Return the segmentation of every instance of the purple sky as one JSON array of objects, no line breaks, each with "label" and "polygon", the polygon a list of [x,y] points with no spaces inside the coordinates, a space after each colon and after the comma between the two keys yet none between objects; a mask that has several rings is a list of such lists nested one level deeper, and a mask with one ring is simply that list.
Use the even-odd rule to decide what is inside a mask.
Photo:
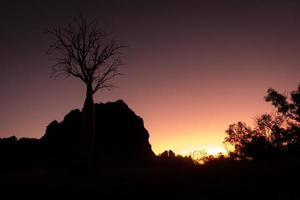
[{"label": "purple sky", "polygon": [[281,92],[288,92],[295,89],[300,80],[300,1],[270,1],[265,0],[223,1],[150,1],[75,1],[11,1],[1,1],[0,13],[1,25],[0,40],[1,66],[0,81],[1,100],[0,109],[0,137],[15,135],[19,137],[40,137],[44,132],[47,125],[54,119],[60,120],[72,109],[82,107],[85,93],[84,85],[75,78],[51,80],[51,61],[45,53],[52,39],[43,32],[52,24],[64,25],[74,17],[80,14],[96,19],[101,27],[114,33],[118,39],[129,46],[124,52],[123,60],[128,64],[121,70],[125,75],[114,81],[120,87],[109,92],[100,92],[95,95],[95,102],[103,102],[124,99],[131,108],[144,119],[145,125],[150,133],[150,141],[156,153],[172,148],[178,153],[184,153],[201,148],[222,148],[224,133],[229,124],[240,120],[250,122],[259,114],[269,111],[273,108],[262,100],[268,88],[273,87]]}]

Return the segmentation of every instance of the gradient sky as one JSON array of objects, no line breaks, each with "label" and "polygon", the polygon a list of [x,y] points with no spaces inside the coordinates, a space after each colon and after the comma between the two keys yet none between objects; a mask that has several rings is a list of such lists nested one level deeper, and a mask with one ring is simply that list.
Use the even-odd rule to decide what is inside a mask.
[{"label": "gradient sky", "polygon": [[222,148],[222,142],[229,124],[242,120],[250,123],[259,114],[273,110],[271,106],[262,99],[270,86],[282,92],[288,92],[295,89],[300,80],[300,1],[251,0],[189,1],[126,1],[116,0],[80,1],[76,0],[20,1],[1,1],[0,14],[1,29],[0,34],[0,89],[1,93],[0,106],[0,137],[15,135],[19,137],[40,137],[44,134],[45,128],[52,120],[60,120],[72,109],[82,107],[85,94],[84,85],[77,79],[51,79],[51,61],[46,51],[52,39],[43,32],[52,24],[64,25],[74,17],[80,14],[96,19],[101,27],[114,33],[118,39],[129,46],[124,52],[123,60],[128,64],[120,70],[125,74],[114,82],[120,87],[109,92],[98,92],[94,98],[95,102],[114,101],[121,98],[142,118],[150,134],[150,142],[156,154],[167,149],[172,149],[177,153],[186,153],[196,149],[211,148]]}]

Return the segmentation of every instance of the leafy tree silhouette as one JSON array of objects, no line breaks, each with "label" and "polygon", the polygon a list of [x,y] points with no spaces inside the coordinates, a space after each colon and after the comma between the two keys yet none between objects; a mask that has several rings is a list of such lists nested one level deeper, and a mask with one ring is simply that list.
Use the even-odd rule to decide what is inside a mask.
[{"label": "leafy tree silhouette", "polygon": [[289,151],[296,152],[300,152],[300,85],[299,83],[297,90],[291,92],[289,97],[285,95],[279,93],[275,90],[271,88],[268,90],[267,95],[264,99],[268,102],[271,102],[276,108],[278,112],[282,117],[286,119],[287,132],[285,134],[284,141]]},{"label": "leafy tree silhouette", "polygon": [[123,63],[121,59],[122,49],[126,47],[119,43],[109,34],[97,27],[96,21],[89,21],[81,16],[76,18],[69,24],[65,27],[53,26],[47,31],[52,35],[55,40],[50,46],[47,53],[54,56],[53,75],[56,77],[62,75],[67,77],[71,76],[80,79],[86,86],[86,96],[83,108],[83,116],[81,141],[82,141],[81,153],[85,156],[90,157],[93,155],[95,139],[95,107],[93,99],[93,95],[99,90],[104,89],[109,89],[113,87],[111,82],[113,78],[120,75],[119,68]]},{"label": "leafy tree silhouette", "polygon": [[230,125],[226,132],[227,136],[225,137],[224,142],[230,144],[235,148],[235,152],[231,154],[234,158],[243,159],[250,158],[255,159],[259,159],[272,156],[276,156],[285,153],[300,153],[300,84],[297,90],[290,93],[290,98],[277,92],[277,91],[272,88],[268,89],[265,99],[267,102],[271,102],[277,110],[277,112],[272,114],[265,113],[256,119],[254,128],[247,126],[244,122],[240,122]]}]

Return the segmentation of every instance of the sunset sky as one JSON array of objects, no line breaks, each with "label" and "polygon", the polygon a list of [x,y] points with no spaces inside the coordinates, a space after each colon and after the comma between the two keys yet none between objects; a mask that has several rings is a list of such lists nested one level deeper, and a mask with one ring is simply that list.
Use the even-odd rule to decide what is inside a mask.
[{"label": "sunset sky", "polygon": [[1,1],[0,14],[1,29],[0,34],[0,89],[1,93],[0,106],[0,138],[15,135],[19,137],[41,137],[49,123],[56,119],[60,121],[71,109],[82,107],[85,95],[84,85],[77,79],[50,78],[52,62],[46,52],[51,40],[45,31],[51,24],[64,25],[80,14],[96,19],[100,27],[113,33],[118,40],[129,46],[124,52],[123,60],[127,65],[122,67],[121,72],[125,74],[114,81],[118,88],[111,91],[99,91],[94,97],[95,102],[105,102],[123,99],[135,113],[143,118],[145,126],[150,134],[150,142],[156,154],[171,148],[177,153],[185,154],[196,149],[223,149],[222,142],[228,125],[240,120],[251,123],[258,114],[271,111],[273,107],[264,101],[266,90],[271,87],[285,93],[295,89],[300,82],[300,1],[243,0],[173,1],[130,1],[115,0],[81,1],[77,0],[19,1]]}]

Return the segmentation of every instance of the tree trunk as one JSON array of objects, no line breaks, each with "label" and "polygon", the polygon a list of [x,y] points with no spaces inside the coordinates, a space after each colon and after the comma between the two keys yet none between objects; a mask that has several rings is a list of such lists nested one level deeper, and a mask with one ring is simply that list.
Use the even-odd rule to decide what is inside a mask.
[{"label": "tree trunk", "polygon": [[95,142],[95,104],[94,106],[92,87],[91,85],[87,85],[86,97],[82,111],[82,125],[81,136],[80,140],[81,140],[80,152],[82,155],[84,160],[86,160],[88,167],[91,168],[93,164],[94,160]]}]

